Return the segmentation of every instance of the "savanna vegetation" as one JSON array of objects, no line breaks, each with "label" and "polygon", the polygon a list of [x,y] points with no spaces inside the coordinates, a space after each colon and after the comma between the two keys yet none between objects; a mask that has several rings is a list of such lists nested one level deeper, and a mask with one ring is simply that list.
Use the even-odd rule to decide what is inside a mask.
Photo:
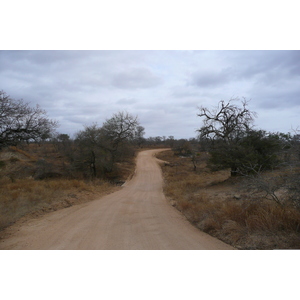
[{"label": "savanna vegetation", "polygon": [[68,134],[58,132],[59,125],[57,121],[51,120],[40,106],[32,107],[22,100],[14,100],[2,90],[0,96],[0,230],[22,218],[29,218],[55,210],[98,198],[119,188],[134,171],[136,153],[142,149],[172,145],[175,137],[154,137],[144,138],[145,128],[139,124],[138,117],[122,111],[116,113],[105,120],[101,126],[96,123],[85,126],[71,138]]},{"label": "savanna vegetation", "polygon": [[287,249],[300,247],[300,136],[297,130],[293,134],[273,133],[255,129],[254,124],[256,114],[250,110],[248,101],[235,99],[220,102],[215,109],[200,107],[198,115],[203,121],[197,137],[189,139],[176,139],[172,136],[160,136],[144,138],[145,128],[138,122],[138,117],[122,111],[114,114],[100,125],[96,124],[85,126],[72,137],[67,134],[57,132],[58,123],[48,118],[46,112],[38,106],[33,108],[22,100],[11,99],[4,91],[0,94],[0,230],[22,218],[32,217],[48,212],[98,198],[102,195],[115,191],[134,171],[136,153],[142,149],[169,147],[173,150],[160,153],[159,158],[167,162],[162,167],[165,180],[164,190],[172,205],[182,212],[190,222],[200,229],[240,249]]},{"label": "savanna vegetation", "polygon": [[159,158],[168,162],[162,167],[165,179],[165,192],[172,205],[178,209],[198,228],[240,249],[277,249],[300,248],[300,191],[299,187],[300,171],[300,136],[296,131],[294,135],[279,133],[269,133],[263,130],[254,130],[253,123],[255,114],[249,110],[247,101],[234,100],[221,101],[218,107],[212,110],[201,106],[199,116],[203,121],[203,125],[198,131],[198,139],[175,145],[171,151],[160,153]]},{"label": "savanna vegetation", "polygon": [[21,100],[15,100],[2,91],[0,97],[0,229],[4,228],[19,219],[30,214],[35,215],[91,200],[113,191],[121,185],[134,170],[135,164],[135,154],[144,142],[144,129],[139,123],[137,118],[126,112],[118,112],[104,122],[102,126],[93,124],[76,133],[74,139],[66,134],[56,132],[58,122],[49,119],[45,111],[38,106],[33,107]]}]

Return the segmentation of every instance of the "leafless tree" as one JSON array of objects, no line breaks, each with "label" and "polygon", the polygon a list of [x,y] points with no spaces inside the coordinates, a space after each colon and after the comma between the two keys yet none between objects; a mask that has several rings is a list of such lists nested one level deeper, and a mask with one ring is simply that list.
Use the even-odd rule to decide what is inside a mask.
[{"label": "leafless tree", "polygon": [[105,165],[104,161],[106,157],[106,153],[103,148],[102,142],[102,138],[101,129],[97,124],[94,124],[90,126],[85,126],[84,130],[78,132],[75,137],[74,162],[75,169],[82,172],[86,176],[90,177],[93,179],[101,175],[105,172]]},{"label": "leafless tree", "polygon": [[119,112],[115,114],[110,118],[105,121],[102,127],[102,130],[105,136],[111,141],[114,146],[117,146],[120,142],[124,140],[133,138],[136,129],[139,124],[137,116],[135,117],[126,112]]},{"label": "leafless tree", "polygon": [[240,101],[237,97],[236,99],[230,99],[227,103],[223,100],[219,101],[218,107],[212,110],[204,107],[199,107],[200,112],[198,116],[205,119],[203,120],[204,126],[198,130],[200,137],[208,138],[206,137],[215,138],[219,138],[224,140],[228,145],[234,140],[240,137],[243,133],[251,128],[251,124],[256,116],[256,113],[249,110],[248,107],[248,101],[244,99],[241,102],[243,107],[240,107],[233,103],[235,101]]},{"label": "leafless tree", "polygon": [[28,103],[26,103],[22,100],[14,100],[4,92],[0,90],[0,149],[6,146],[15,145],[21,142],[28,142],[32,140],[43,140],[49,138],[58,124],[56,121],[53,121],[48,118],[45,111],[41,109],[38,105],[34,108],[30,107]]},{"label": "leafless tree", "polygon": [[120,112],[115,114],[114,114],[112,118],[106,120],[100,128],[96,123],[90,126],[86,126],[85,129],[77,133],[75,140],[76,152],[75,166],[80,170],[86,173],[88,173],[91,178],[99,177],[112,172],[115,166],[115,162],[125,155],[124,153],[128,152],[128,147],[126,147],[134,137],[137,130],[138,122],[137,118],[127,113]]},{"label": "leafless tree", "polygon": [[205,107],[199,107],[200,113],[197,115],[203,119],[203,126],[198,130],[200,141],[204,141],[205,146],[211,153],[215,165],[219,165],[227,168],[231,168],[231,173],[233,176],[237,174],[237,170],[239,162],[239,155],[243,160],[245,149],[239,145],[239,141],[246,136],[251,129],[253,121],[257,113],[248,110],[248,101],[244,99],[241,102],[241,107],[233,102],[241,101],[237,98],[235,99],[230,99],[227,103],[223,100],[220,101],[217,108],[211,110]]},{"label": "leafless tree", "polygon": [[246,171],[244,172],[240,169],[240,174],[244,176],[246,180],[244,181],[243,185],[250,189],[252,195],[258,194],[262,194],[261,196],[267,199],[273,200],[277,204],[281,206],[283,205],[283,199],[279,195],[279,190],[283,188],[285,183],[282,177],[278,176],[268,176],[262,172],[260,166],[259,167],[255,165],[248,164],[246,167]]}]

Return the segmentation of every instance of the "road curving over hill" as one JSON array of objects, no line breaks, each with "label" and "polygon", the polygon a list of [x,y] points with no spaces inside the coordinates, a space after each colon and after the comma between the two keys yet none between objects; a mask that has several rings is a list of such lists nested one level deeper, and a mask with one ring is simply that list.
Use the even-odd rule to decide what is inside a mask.
[{"label": "road curving over hill", "polygon": [[154,155],[161,150],[146,150],[138,154],[136,170],[133,178],[124,185],[121,190],[94,201],[71,207],[47,214],[37,219],[33,219],[26,222],[11,236],[1,241],[0,249],[65,249],[74,250],[79,249],[114,250],[190,250],[211,249],[222,250],[234,248],[202,232],[194,227],[174,208],[168,202],[163,193],[163,178],[158,162]]}]

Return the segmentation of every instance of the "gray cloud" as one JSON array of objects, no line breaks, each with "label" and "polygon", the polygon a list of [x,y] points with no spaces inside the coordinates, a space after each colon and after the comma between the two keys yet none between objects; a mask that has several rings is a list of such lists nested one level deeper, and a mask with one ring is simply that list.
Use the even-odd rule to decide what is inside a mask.
[{"label": "gray cloud", "polygon": [[130,98],[126,99],[127,98],[123,98],[121,99],[116,102],[117,104],[126,105],[131,105],[137,103],[137,100],[135,99]]},{"label": "gray cloud", "polygon": [[162,83],[162,79],[155,75],[149,70],[145,68],[133,68],[133,69],[126,71],[120,72],[114,75],[112,81],[113,86],[123,89],[150,88],[155,87],[161,84]]},{"label": "gray cloud", "polygon": [[298,77],[300,74],[300,51],[232,51],[228,53],[228,62],[230,63],[231,73],[235,80],[253,80],[257,82],[262,82],[265,84],[273,84],[281,81],[288,80],[294,77]]},{"label": "gray cloud", "polygon": [[217,71],[216,72],[208,71],[197,72],[192,75],[191,82],[190,84],[193,85],[203,88],[211,88],[216,86],[220,86],[227,83],[231,80],[231,76],[229,71],[230,70],[226,69],[225,70]]},{"label": "gray cloud", "polygon": [[179,87],[181,88],[174,88],[171,92],[171,96],[177,98],[190,98],[199,97],[199,92],[195,91],[191,91],[189,88],[183,87]]},{"label": "gray cloud", "polygon": [[[114,113],[123,110],[138,116],[146,131],[146,136],[171,135],[178,137],[195,137],[195,130],[201,126],[201,121],[197,116],[197,106],[214,106],[221,100],[227,100],[233,97],[244,97],[251,99],[250,108],[260,114],[256,121],[258,127],[266,127],[268,131],[278,127],[283,131],[289,131],[292,123],[297,128],[300,99],[300,51],[134,51],[0,51],[0,88],[17,100],[21,98],[33,105],[38,104],[47,111],[49,117],[59,120],[61,126],[58,131],[70,134],[82,129],[83,125],[95,122],[101,124]],[[280,122],[272,119],[283,112]]]}]

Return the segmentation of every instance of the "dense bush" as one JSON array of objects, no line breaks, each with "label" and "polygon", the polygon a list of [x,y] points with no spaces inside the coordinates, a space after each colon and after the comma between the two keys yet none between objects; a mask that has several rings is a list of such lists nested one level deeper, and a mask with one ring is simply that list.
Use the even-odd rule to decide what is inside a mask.
[{"label": "dense bush", "polygon": [[250,130],[244,134],[244,136],[234,143],[228,144],[221,140],[215,142],[211,147],[211,157],[210,161],[211,165],[217,168],[230,168],[233,175],[255,173],[274,168],[280,163],[280,159],[279,155],[281,150],[285,147],[284,143],[277,135],[269,134],[262,130]]}]

